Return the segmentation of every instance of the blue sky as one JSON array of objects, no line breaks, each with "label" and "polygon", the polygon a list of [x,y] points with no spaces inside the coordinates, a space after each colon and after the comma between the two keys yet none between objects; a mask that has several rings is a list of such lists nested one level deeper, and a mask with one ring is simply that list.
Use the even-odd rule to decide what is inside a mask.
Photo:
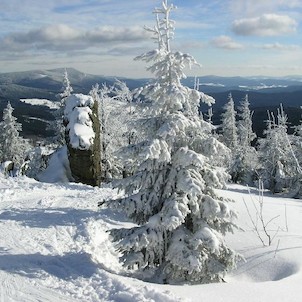
[{"label": "blue sky", "polygon": [[[87,73],[138,78],[151,75],[146,71],[146,66],[143,62],[132,61],[134,57],[155,47],[143,29],[144,25],[150,26],[154,25],[153,9],[162,5],[160,0],[53,0],[43,1],[33,0],[0,0],[0,71],[5,72],[62,67],[73,67]],[[189,53],[202,65],[202,69],[196,68],[186,73],[190,75],[202,75],[211,74],[223,76],[251,76],[255,75],[278,76],[302,74],[302,0],[173,0],[177,8],[170,17],[176,21],[175,38],[171,45],[173,49]]]}]

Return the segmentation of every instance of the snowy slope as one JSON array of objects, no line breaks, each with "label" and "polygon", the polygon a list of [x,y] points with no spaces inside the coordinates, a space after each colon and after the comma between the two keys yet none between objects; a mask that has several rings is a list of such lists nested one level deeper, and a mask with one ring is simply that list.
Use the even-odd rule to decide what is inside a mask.
[{"label": "snowy slope", "polygon": [[[96,189],[86,186],[73,184],[67,185],[52,185],[40,183],[27,178],[13,179],[6,179],[0,178],[0,301],[128,301],[178,301],[172,294],[167,294],[154,290],[152,286],[147,287],[141,282],[134,281],[130,286],[120,277],[112,272],[120,270],[114,250],[108,241],[107,228],[115,217],[111,214],[97,212],[97,203],[101,198],[112,195],[111,189]],[[91,253],[97,254],[95,260]]]},{"label": "snowy slope", "polygon": [[[276,234],[271,246],[263,246],[256,233],[252,231],[253,226],[244,203],[244,199],[255,222],[256,222],[255,216],[256,208],[259,209],[258,205],[259,195],[258,190],[252,190],[249,192],[248,188],[237,185],[230,185],[228,190],[218,190],[219,194],[233,199],[235,202],[233,206],[238,211],[238,224],[245,231],[239,231],[232,235],[227,235],[227,243],[244,256],[245,260],[239,263],[236,270],[226,277],[226,283],[194,286],[190,286],[187,291],[193,301],[238,302],[238,301],[253,302],[297,302],[302,300],[302,290],[301,286],[302,278],[302,201],[284,198],[276,197],[268,193],[264,194],[263,203],[263,208],[264,218],[266,223],[273,219],[268,225],[268,229],[270,236]],[[176,294],[185,297],[183,289],[175,287],[171,290]],[[267,240],[258,222],[260,234],[267,244]]]},{"label": "snowy slope", "polygon": [[233,185],[227,190],[221,190],[217,192],[237,201],[233,204],[239,215],[238,224],[247,231],[237,231],[235,235],[228,235],[227,242],[245,257],[247,262],[238,263],[238,269],[226,277],[226,283],[203,285],[163,285],[146,283],[129,277],[118,261],[118,256],[108,238],[107,228],[129,225],[122,216],[105,209],[100,211],[97,208],[97,201],[117,194],[109,188],[94,188],[78,184],[50,184],[40,183],[28,178],[3,178],[0,174],[0,301],[121,301],[225,301],[288,301],[293,302],[301,300],[302,264],[302,201],[264,196],[264,213],[267,221],[280,214],[269,226],[270,233],[280,228],[271,247],[263,247],[256,234],[251,231],[252,225],[243,202],[244,197],[252,215],[257,205],[257,194],[252,200],[245,187]]}]

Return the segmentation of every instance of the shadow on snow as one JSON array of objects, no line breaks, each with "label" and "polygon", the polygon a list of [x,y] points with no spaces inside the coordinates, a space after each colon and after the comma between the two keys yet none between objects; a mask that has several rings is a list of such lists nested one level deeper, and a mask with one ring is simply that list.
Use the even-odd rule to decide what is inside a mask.
[{"label": "shadow on snow", "polygon": [[34,278],[40,278],[46,273],[61,279],[67,280],[74,279],[78,277],[90,278],[97,270],[97,266],[92,261],[89,254],[85,253],[69,253],[62,255],[43,255],[39,253],[34,254],[22,254],[14,255],[8,254],[4,255],[0,255],[0,270],[2,270],[11,273],[15,273],[25,277]]},{"label": "shadow on snow", "polygon": [[100,213],[93,211],[80,209],[64,208],[59,208],[39,209],[33,208],[31,209],[12,209],[4,211],[0,214],[0,220],[11,220],[21,222],[22,225],[32,227],[47,228],[51,226],[72,226],[77,225],[84,219],[92,217],[98,218]]}]

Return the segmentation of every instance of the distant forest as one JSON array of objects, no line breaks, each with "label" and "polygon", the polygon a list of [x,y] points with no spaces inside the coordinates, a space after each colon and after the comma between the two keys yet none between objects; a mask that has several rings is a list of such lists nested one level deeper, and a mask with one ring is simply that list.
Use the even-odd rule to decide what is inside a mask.
[{"label": "distant forest", "polygon": [[[216,102],[213,106],[213,123],[218,126],[221,122],[221,118],[222,108],[227,101],[229,93],[231,93],[236,107],[248,93],[250,103],[250,107],[253,112],[253,127],[258,137],[262,137],[267,117],[267,111],[276,112],[281,102],[288,117],[289,127],[289,133],[294,132],[291,126],[298,125],[301,119],[302,111],[300,107],[302,98],[302,86],[300,78],[265,78],[249,78],[235,77],[231,78],[208,76],[199,77],[200,81],[200,90],[214,97]],[[40,70],[24,72],[6,73],[0,74],[0,112],[2,112],[9,100],[15,109],[14,113],[19,121],[23,126],[22,134],[26,137],[34,138],[38,137],[42,138],[54,135],[51,131],[47,129],[47,122],[53,120],[52,110],[43,106],[34,106],[20,102],[20,98],[39,98],[48,99],[54,101],[58,100],[57,96],[60,92],[62,88],[62,76],[64,68],[51,70]],[[88,75],[74,69],[68,68],[68,73],[75,92],[88,93],[94,83],[106,83],[110,85],[115,81],[115,77]],[[130,89],[134,89],[149,81],[149,79],[128,79],[122,78]],[[193,87],[195,78],[189,77],[184,80],[184,84]],[[206,115],[208,109],[206,105],[202,104],[200,110]]]}]

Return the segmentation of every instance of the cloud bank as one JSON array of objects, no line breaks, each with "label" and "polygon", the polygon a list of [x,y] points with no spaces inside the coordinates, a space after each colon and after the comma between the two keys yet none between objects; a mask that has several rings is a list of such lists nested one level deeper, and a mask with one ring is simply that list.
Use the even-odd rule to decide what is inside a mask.
[{"label": "cloud bank", "polygon": [[33,30],[26,32],[11,33],[0,39],[0,51],[4,51],[23,52],[27,50],[59,51],[70,50],[82,50],[101,45],[111,46],[121,44],[128,44],[146,40],[146,33],[141,27],[131,27],[127,28],[123,27],[116,27],[108,26],[96,28],[92,30],[82,30],[74,28],[64,24],[59,24],[57,25],[52,25]]},{"label": "cloud bank", "polygon": [[264,14],[260,16],[253,18],[248,18],[236,20],[233,22],[232,27],[233,32],[239,35],[248,36],[254,35],[255,36],[275,36],[288,34],[293,33],[297,30],[298,25],[296,21],[290,17],[286,15],[270,14]]}]

